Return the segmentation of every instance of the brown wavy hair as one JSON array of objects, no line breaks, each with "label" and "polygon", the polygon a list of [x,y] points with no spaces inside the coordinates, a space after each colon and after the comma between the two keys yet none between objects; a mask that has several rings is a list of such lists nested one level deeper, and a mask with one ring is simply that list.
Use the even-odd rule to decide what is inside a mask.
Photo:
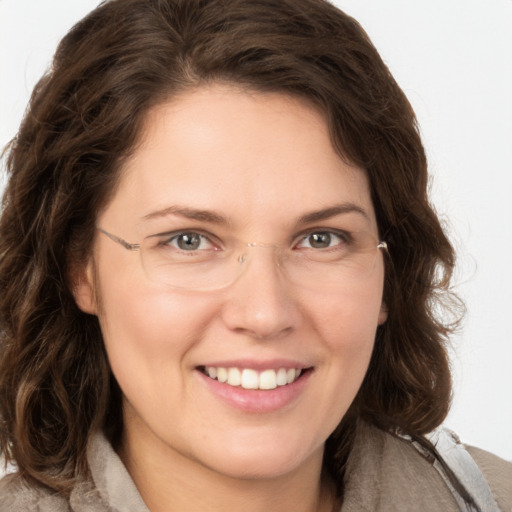
[{"label": "brown wavy hair", "polygon": [[448,412],[451,388],[445,343],[451,327],[438,316],[438,307],[447,296],[455,255],[428,198],[427,162],[412,108],[359,23],[324,0],[110,0],[102,4],[67,33],[57,49],[51,68],[36,86],[21,127],[6,153],[7,182],[0,225],[0,447],[7,460],[16,463],[21,476],[65,492],[86,471],[85,450],[90,433],[101,427],[115,446],[122,431],[121,392],[109,368],[97,317],[80,312],[73,298],[69,267],[86,262],[94,239],[96,215],[114,193],[123,162],[137,144],[147,110],[183,91],[212,82],[234,83],[251,90],[279,92],[304,98],[321,108],[327,117],[332,140],[341,157],[366,169],[381,236],[388,244],[384,297],[389,313],[387,322],[378,329],[374,352],[364,383],[344,420],[326,443],[324,469],[340,483],[359,417],[385,430],[420,436],[440,424]]}]

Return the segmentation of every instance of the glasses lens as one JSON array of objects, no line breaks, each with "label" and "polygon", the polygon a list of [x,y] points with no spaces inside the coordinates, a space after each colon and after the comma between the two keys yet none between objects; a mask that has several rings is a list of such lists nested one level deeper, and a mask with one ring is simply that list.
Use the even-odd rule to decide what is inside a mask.
[{"label": "glasses lens", "polygon": [[349,292],[370,276],[374,268],[380,250],[378,239],[372,234],[364,231],[350,233],[350,235],[330,234],[327,238],[324,233],[314,234],[314,238],[308,239],[301,250],[292,251],[287,254],[285,268],[290,280],[304,287],[327,290],[331,289],[337,292],[345,290]]},{"label": "glasses lens", "polygon": [[250,264],[252,258],[267,257],[269,251],[280,272],[290,281],[302,287],[330,289],[338,291],[345,289],[349,291],[372,273],[380,249],[384,247],[373,234],[366,232],[359,232],[348,235],[326,232],[316,232],[307,235],[291,247],[282,247],[266,244],[236,242],[222,248],[211,243],[201,235],[196,233],[182,233],[170,236],[150,236],[145,239],[140,247],[143,266],[149,278],[153,281],[172,288],[190,290],[213,290],[223,288],[233,283]]}]

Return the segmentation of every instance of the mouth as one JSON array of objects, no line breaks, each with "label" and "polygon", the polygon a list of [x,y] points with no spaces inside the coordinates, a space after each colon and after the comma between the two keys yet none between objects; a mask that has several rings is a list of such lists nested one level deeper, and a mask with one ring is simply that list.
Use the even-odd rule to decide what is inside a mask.
[{"label": "mouth", "polygon": [[299,379],[306,373],[312,370],[312,368],[287,368],[267,369],[260,371],[250,368],[225,367],[209,366],[201,366],[197,369],[211,379],[236,388],[242,388],[248,390],[271,390],[290,385]]}]

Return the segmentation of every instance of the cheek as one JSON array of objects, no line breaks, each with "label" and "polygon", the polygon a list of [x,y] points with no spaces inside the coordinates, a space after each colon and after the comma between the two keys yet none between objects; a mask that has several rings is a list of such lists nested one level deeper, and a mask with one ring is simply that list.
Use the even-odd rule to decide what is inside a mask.
[{"label": "cheek", "polygon": [[324,295],[316,301],[314,310],[315,324],[322,334],[322,338],[334,348],[357,351],[367,345],[373,346],[374,339],[377,327],[381,320],[382,298],[382,287],[378,282],[373,286],[363,288],[348,295]]},{"label": "cheek", "polygon": [[213,313],[211,305],[197,298],[182,294],[172,293],[148,282],[145,275],[137,275],[138,268],[117,276],[115,267],[120,267],[119,262],[116,266],[104,266],[108,271],[99,273],[99,293],[101,306],[99,317],[108,356],[113,372],[126,394],[131,390],[135,374],[139,383],[163,386],[175,383],[181,373],[179,369],[186,364],[188,352],[200,338],[205,327]]},{"label": "cheek", "polygon": [[382,291],[378,285],[367,291],[363,289],[358,293],[343,297],[324,296],[323,300],[317,301],[314,313],[314,323],[318,336],[323,342],[330,359],[328,363],[329,369],[325,379],[331,384],[330,388],[333,393],[333,401],[340,400],[342,407],[346,410],[355,396],[363,380],[369,365],[374,346],[376,331],[379,324]]},{"label": "cheek", "polygon": [[378,285],[371,291],[367,292],[363,290],[359,293],[348,296],[325,295],[310,303],[310,316],[314,330],[313,339],[320,340],[321,356],[317,374],[319,392],[314,401],[317,417],[322,418],[321,425],[322,433],[325,439],[333,432],[353,402],[360,388],[366,374],[373,350],[381,303],[380,291]]}]

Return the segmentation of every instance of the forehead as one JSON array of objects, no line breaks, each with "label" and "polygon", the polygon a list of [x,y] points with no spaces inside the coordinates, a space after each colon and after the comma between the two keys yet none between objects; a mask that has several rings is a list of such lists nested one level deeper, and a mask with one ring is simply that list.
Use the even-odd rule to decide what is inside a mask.
[{"label": "forehead", "polygon": [[223,85],[216,85],[190,91],[156,107],[148,113],[139,145],[124,166],[118,190],[105,213],[118,222],[139,223],[151,213],[174,205],[218,211],[232,221],[247,222],[257,220],[261,223],[282,217],[299,217],[305,212],[348,201],[358,204],[374,216],[366,173],[341,159],[333,147],[325,117],[316,107],[304,100],[278,93],[254,93]]}]

